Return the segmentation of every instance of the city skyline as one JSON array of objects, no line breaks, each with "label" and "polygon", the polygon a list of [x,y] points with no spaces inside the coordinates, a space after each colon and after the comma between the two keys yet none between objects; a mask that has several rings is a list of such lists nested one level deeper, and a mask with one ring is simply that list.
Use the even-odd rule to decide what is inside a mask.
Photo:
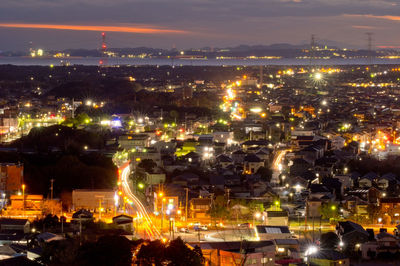
[{"label": "city skyline", "polygon": [[179,49],[198,48],[206,46],[217,47],[226,47],[244,44],[254,45],[259,44],[286,43],[297,44],[306,42],[312,33],[322,40],[331,40],[343,45],[364,48],[366,44],[365,32],[374,32],[374,47],[399,47],[400,38],[395,34],[400,20],[400,6],[396,1],[386,0],[357,1],[293,0],[250,1],[245,2],[233,0],[207,1],[192,0],[188,1],[126,1],[120,0],[111,2],[82,0],[49,2],[42,0],[26,0],[17,2],[6,0],[0,11],[0,33],[3,37],[0,43],[0,50],[27,50],[32,42],[34,47],[41,47],[45,49],[99,48],[99,32],[104,31],[108,33],[109,47],[130,47],[145,46],[157,48],[170,48],[175,46]]}]

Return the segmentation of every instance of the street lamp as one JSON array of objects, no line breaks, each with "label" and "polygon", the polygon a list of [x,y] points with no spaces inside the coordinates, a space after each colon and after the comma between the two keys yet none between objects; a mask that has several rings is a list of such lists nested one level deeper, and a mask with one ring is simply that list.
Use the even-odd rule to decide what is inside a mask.
[{"label": "street lamp", "polygon": [[306,259],[307,259],[307,263],[310,263],[308,262],[309,256],[310,255],[314,254],[318,252],[318,248],[317,247],[312,245],[313,246],[309,246],[305,253]]},{"label": "street lamp", "polygon": [[274,203],[274,204],[277,210],[279,207],[280,203],[277,199]]},{"label": "street lamp", "polygon": [[161,235],[163,231],[163,227],[164,211],[164,202],[167,200],[164,198],[162,198],[161,207]]},{"label": "street lamp", "polygon": [[253,227],[255,227],[255,219],[259,219],[261,217],[261,213],[260,212],[256,212],[255,214],[254,212],[253,219]]}]

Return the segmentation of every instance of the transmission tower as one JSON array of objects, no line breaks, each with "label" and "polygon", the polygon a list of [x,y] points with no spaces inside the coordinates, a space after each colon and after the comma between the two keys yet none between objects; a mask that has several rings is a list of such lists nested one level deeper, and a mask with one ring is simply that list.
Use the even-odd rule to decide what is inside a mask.
[{"label": "transmission tower", "polygon": [[106,51],[107,47],[106,42],[106,36],[105,32],[102,32],[101,34],[102,38],[101,49],[101,59],[99,61],[99,65],[102,66],[106,66],[107,64],[107,56]]},{"label": "transmission tower", "polygon": [[368,53],[368,63],[371,67],[372,63],[372,43],[373,39],[372,37],[373,33],[369,32],[366,33],[367,37]]},{"label": "transmission tower", "polygon": [[310,69],[312,68],[314,63],[315,57],[315,35],[313,34],[311,35],[310,52]]}]

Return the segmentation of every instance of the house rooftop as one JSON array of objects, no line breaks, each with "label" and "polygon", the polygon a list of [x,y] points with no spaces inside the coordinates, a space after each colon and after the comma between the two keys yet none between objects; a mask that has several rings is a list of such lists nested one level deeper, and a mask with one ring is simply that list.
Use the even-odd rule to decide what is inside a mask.
[{"label": "house rooftop", "polygon": [[261,225],[257,225],[256,228],[258,233],[276,234],[290,234],[290,231],[288,227],[286,226],[271,226]]},{"label": "house rooftop", "polygon": [[345,234],[350,233],[356,231],[358,232],[366,235],[369,236],[368,232],[360,225],[356,223],[348,221],[344,221],[346,222],[339,222],[339,226],[342,227],[344,232],[342,233]]},{"label": "house rooftop", "polygon": [[0,226],[3,225],[25,225],[28,221],[29,223],[28,219],[21,219],[5,218],[1,218],[0,221]]}]

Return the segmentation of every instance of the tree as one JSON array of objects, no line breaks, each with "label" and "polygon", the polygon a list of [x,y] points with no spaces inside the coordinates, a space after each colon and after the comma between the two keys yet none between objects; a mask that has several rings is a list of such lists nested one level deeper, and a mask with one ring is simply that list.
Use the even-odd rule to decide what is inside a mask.
[{"label": "tree", "polygon": [[257,170],[256,174],[260,175],[262,179],[268,182],[270,182],[270,181],[272,177],[272,171],[270,168],[262,167],[261,167]]},{"label": "tree", "polygon": [[81,113],[77,115],[74,122],[74,126],[83,125],[81,124],[86,124],[90,123],[91,120],[89,116],[85,113]]},{"label": "tree", "polygon": [[138,167],[143,168],[146,172],[151,173],[153,170],[157,165],[152,159],[143,159],[138,165]]},{"label": "tree", "polygon": [[152,241],[146,245],[142,245],[137,255],[137,259],[140,261],[141,265],[153,265],[160,266],[165,259],[165,245],[159,240],[154,240],[156,241]]},{"label": "tree", "polygon": [[337,248],[339,243],[339,237],[333,232],[328,232],[323,234],[322,234],[320,238],[321,245],[321,249],[330,249],[332,250]]},{"label": "tree", "polygon": [[247,135],[245,131],[241,129],[237,128],[236,128],[233,130],[234,138],[237,141],[242,141],[246,139],[247,137]]},{"label": "tree", "polygon": [[337,204],[330,202],[332,203],[326,203],[321,205],[320,210],[321,215],[323,219],[335,219],[339,218],[339,210]]},{"label": "tree", "polygon": [[209,210],[208,211],[209,216],[214,219],[219,219],[226,218],[226,217],[229,213],[224,196],[220,195],[221,196],[217,196],[214,201],[213,201]]},{"label": "tree", "polygon": [[169,114],[172,119],[174,119],[175,123],[178,117],[179,117],[179,113],[175,110],[171,110]]},{"label": "tree", "polygon": [[166,259],[171,262],[167,265],[176,266],[185,266],[183,265],[199,266],[203,265],[204,259],[200,248],[198,247],[193,250],[189,249],[188,247],[180,237],[176,239],[171,241],[169,245],[166,249],[165,256],[166,254]]},{"label": "tree", "polygon": [[374,223],[376,219],[380,212],[380,207],[375,204],[368,204],[367,209],[368,215],[371,223]]},{"label": "tree", "polygon": [[79,241],[74,239],[67,239],[63,240],[56,240],[45,243],[41,255],[37,260],[45,265],[76,265],[75,262],[76,256],[78,253],[79,245]]},{"label": "tree", "polygon": [[132,264],[132,242],[125,237],[113,235],[107,235],[99,238],[97,242],[91,243],[90,242],[86,243],[79,248],[77,257],[75,263],[78,265],[102,265],[107,266],[111,265],[120,266],[128,266]]}]

